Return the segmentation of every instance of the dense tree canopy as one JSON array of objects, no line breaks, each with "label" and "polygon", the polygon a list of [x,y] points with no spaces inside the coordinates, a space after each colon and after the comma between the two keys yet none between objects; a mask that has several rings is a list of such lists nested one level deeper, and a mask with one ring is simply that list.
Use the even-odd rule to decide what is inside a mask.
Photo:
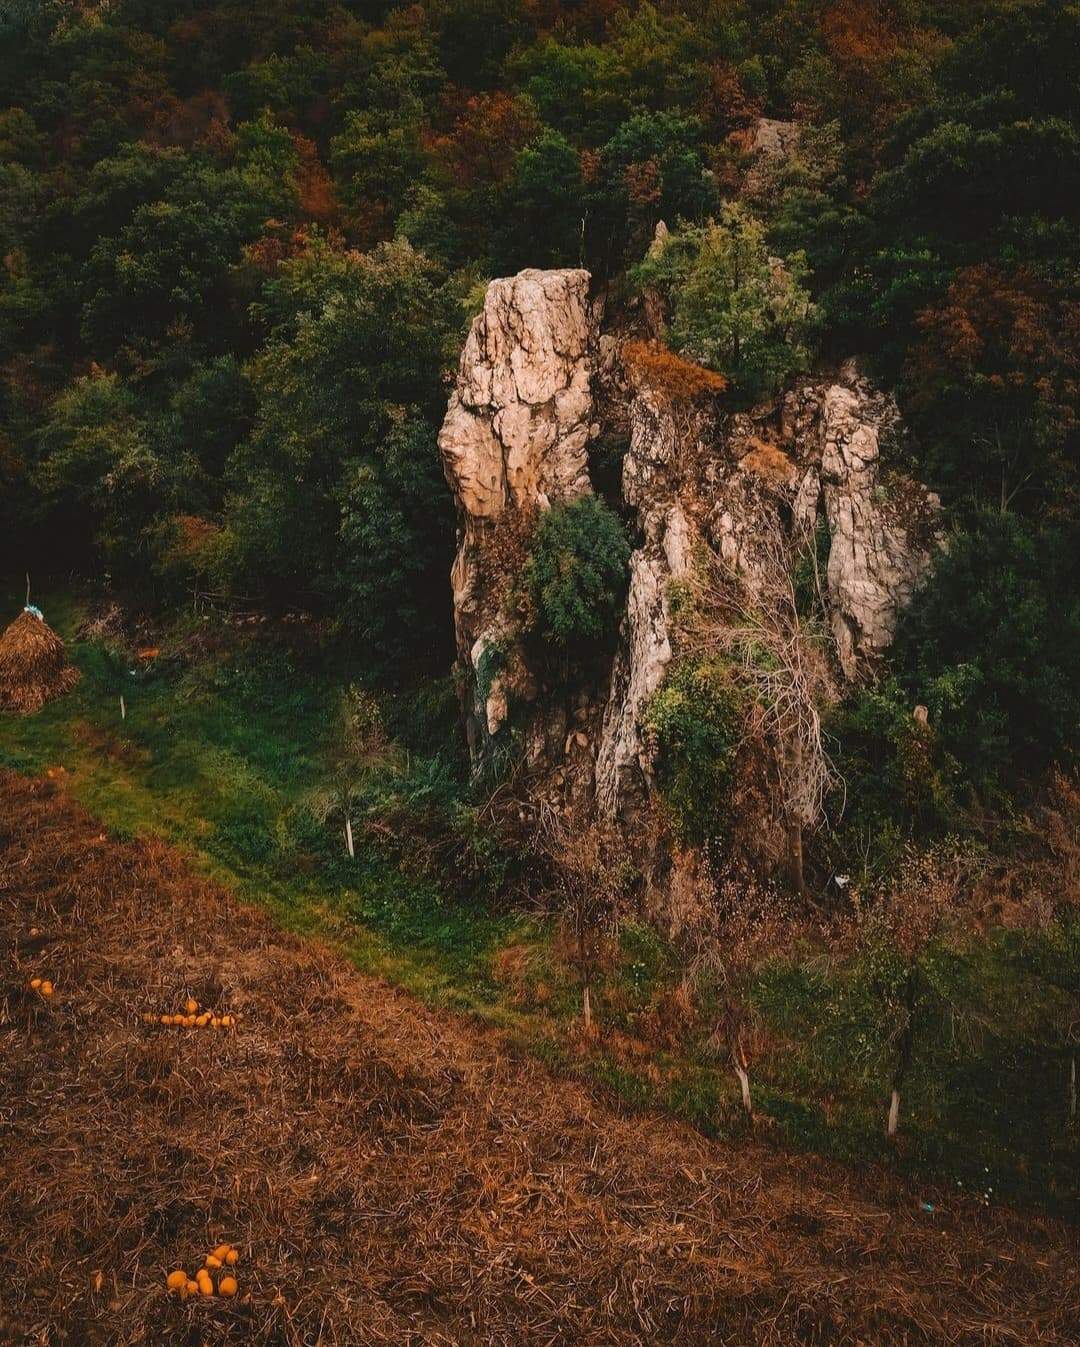
[{"label": "dense tree canopy", "polygon": [[[671,343],[727,379],[733,397],[756,398],[812,358],[861,353],[898,392],[913,433],[911,468],[941,493],[954,524],[975,530],[940,569],[905,647],[900,681],[940,703],[952,750],[984,775],[1039,765],[1063,751],[1063,667],[1049,659],[1038,689],[981,673],[987,649],[1029,648],[1038,622],[1060,623],[1060,540],[1076,516],[1080,311],[1080,9],[1061,0],[778,0],[640,3],[614,0],[336,0],[116,0],[46,0],[0,6],[0,532],[8,565],[34,564],[36,553],[162,599],[195,582],[221,595],[311,607],[359,637],[375,661],[439,645],[453,528],[434,441],[467,296],[485,278],[527,265],[587,265],[618,299],[645,280],[671,296]],[[752,123],[761,115],[799,121],[799,140],[789,158],[762,169],[733,205]],[[950,596],[993,589],[1020,611],[1011,633]],[[659,220],[673,232],[667,250],[644,261]],[[1047,709],[1040,729],[1013,724],[1034,702]],[[944,611],[965,615],[952,645],[939,630]],[[1006,518],[988,532],[985,510]]]}]

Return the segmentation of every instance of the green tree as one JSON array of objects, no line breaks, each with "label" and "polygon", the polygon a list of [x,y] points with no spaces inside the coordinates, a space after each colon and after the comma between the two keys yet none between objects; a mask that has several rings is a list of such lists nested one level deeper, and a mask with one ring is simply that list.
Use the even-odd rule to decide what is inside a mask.
[{"label": "green tree", "polygon": [[1075,673],[1080,664],[1080,593],[1076,563],[1080,536],[1075,525],[1032,526],[1014,514],[981,516],[970,530],[954,539],[902,620],[897,643],[897,661],[912,696],[929,707],[931,722],[972,781],[983,790],[997,790],[1018,775],[1039,775],[1053,761],[1070,764],[1080,741],[1080,690]]},{"label": "green tree", "polygon": [[171,347],[190,345],[196,352],[219,351],[240,344],[239,315],[227,304],[227,274],[239,262],[241,244],[255,239],[267,216],[283,204],[283,187],[255,163],[246,170],[222,170],[192,161],[159,198],[138,206],[120,229],[101,238],[92,250],[81,279],[85,295],[81,336],[93,351],[110,360],[119,355],[133,367],[156,359]]},{"label": "green tree", "polygon": [[494,247],[497,269],[512,272],[526,266],[573,266],[581,263],[586,217],[585,193],[579,153],[560,133],[547,129],[517,154],[509,182],[498,199]]},{"label": "green tree", "polygon": [[804,283],[804,260],[798,252],[783,261],[769,257],[764,225],[740,204],[723,205],[717,221],[679,231],[651,252],[634,273],[639,286],[657,285],[670,296],[672,311],[670,335],[673,348],[728,377],[739,394],[752,399],[774,391],[789,374],[806,367],[816,312]]},{"label": "green tree", "polygon": [[703,127],[699,119],[667,112],[637,114],[622,124],[601,151],[599,180],[592,189],[594,252],[615,240],[615,261],[621,263],[622,242],[637,255],[650,239],[658,220],[699,220],[717,205],[715,182],[706,169]]},{"label": "green tree", "polygon": [[151,446],[133,394],[117,375],[100,372],[77,380],[53,402],[39,438],[39,461],[35,479],[53,508],[53,527],[101,545],[116,574],[132,579],[143,567],[138,554],[145,548],[147,529],[169,496],[171,484],[165,467]]},{"label": "green tree", "polygon": [[410,96],[399,107],[392,110],[375,109],[348,113],[343,131],[331,142],[331,163],[342,185],[343,200],[350,207],[355,224],[364,237],[375,237],[388,231],[389,224],[400,212],[414,183],[422,176],[424,161],[421,145],[423,111],[418,99]]},{"label": "green tree", "polygon": [[445,623],[446,570],[452,548],[451,511],[435,443],[445,396],[440,376],[458,323],[456,300],[431,263],[402,240],[382,245],[367,254],[339,251],[317,236],[306,250],[283,266],[266,288],[264,312],[272,334],[249,368],[256,404],[253,435],[233,456],[226,522],[232,541],[231,580],[244,591],[322,605],[378,660],[429,649]]}]

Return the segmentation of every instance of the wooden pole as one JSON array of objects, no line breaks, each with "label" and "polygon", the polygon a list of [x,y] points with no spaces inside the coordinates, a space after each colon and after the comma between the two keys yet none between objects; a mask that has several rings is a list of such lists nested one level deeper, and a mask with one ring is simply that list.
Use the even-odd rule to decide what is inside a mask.
[{"label": "wooden pole", "polygon": [[887,1137],[891,1139],[895,1137],[897,1132],[900,1104],[900,1093],[899,1089],[894,1087],[891,1092],[890,1104],[887,1127]]}]

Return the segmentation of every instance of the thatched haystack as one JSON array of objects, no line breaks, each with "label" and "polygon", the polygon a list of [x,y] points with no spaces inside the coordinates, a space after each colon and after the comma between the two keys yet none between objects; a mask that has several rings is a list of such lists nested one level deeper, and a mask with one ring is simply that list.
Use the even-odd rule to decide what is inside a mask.
[{"label": "thatched haystack", "polygon": [[45,703],[70,691],[79,680],[80,672],[66,662],[64,642],[48,625],[38,610],[27,607],[0,636],[0,708],[28,714],[38,711]]}]

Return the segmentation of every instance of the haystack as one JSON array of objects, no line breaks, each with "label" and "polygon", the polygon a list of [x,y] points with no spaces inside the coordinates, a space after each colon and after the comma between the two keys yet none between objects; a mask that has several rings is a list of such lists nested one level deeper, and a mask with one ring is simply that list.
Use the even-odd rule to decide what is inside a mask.
[{"label": "haystack", "polygon": [[79,680],[80,672],[66,662],[64,643],[45,621],[39,610],[27,607],[7,628],[0,637],[0,707],[27,714],[37,711],[47,702],[70,691]]}]

